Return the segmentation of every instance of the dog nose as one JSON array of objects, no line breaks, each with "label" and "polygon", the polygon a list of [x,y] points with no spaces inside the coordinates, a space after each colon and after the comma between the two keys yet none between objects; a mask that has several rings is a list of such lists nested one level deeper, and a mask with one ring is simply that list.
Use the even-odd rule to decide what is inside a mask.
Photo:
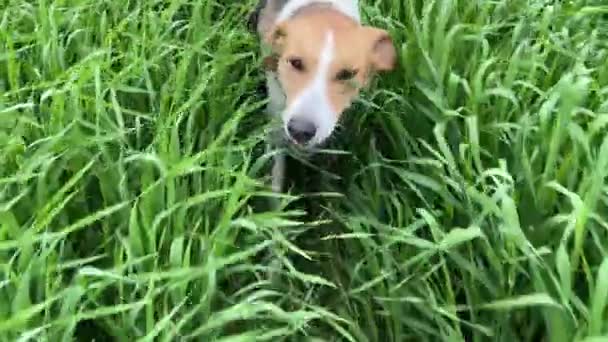
[{"label": "dog nose", "polygon": [[287,125],[287,130],[291,138],[295,141],[300,144],[306,144],[315,136],[317,128],[312,122],[305,120],[294,118],[290,119]]}]

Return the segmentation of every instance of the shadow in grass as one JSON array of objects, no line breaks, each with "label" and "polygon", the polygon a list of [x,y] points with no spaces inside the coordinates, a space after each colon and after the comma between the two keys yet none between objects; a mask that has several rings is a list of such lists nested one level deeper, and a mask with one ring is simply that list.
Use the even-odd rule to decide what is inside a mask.
[{"label": "shadow in grass", "polygon": [[76,341],[83,342],[107,342],[114,341],[111,335],[107,333],[107,331],[94,320],[83,320],[78,323],[76,327],[74,336]]}]

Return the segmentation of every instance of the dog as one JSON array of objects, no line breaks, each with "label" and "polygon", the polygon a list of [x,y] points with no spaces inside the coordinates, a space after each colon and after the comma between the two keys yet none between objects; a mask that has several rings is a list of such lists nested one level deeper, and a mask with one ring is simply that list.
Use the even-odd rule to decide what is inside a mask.
[{"label": "dog", "polygon": [[[396,63],[396,50],[388,32],[382,29],[361,24],[358,0],[261,0],[249,18],[249,29],[257,34],[263,46],[266,85],[269,101],[266,109],[271,116],[280,119],[281,125],[274,138],[274,144],[288,143],[309,151],[321,145],[331,136],[343,113],[352,103],[363,87],[367,86],[374,73],[393,70]],[[271,175],[273,192],[282,193],[285,175],[285,153],[275,155]]]}]

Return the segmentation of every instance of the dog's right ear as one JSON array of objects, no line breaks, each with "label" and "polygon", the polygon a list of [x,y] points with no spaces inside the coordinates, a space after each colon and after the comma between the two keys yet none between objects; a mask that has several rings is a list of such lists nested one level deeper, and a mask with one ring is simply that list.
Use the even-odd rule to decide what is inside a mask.
[{"label": "dog's right ear", "polygon": [[266,34],[264,38],[265,43],[271,47],[274,52],[280,52],[284,44],[285,39],[287,35],[286,30],[286,24],[280,23],[271,28]]},{"label": "dog's right ear", "polygon": [[370,41],[372,47],[370,53],[372,67],[378,71],[389,71],[394,69],[397,57],[396,56],[396,50],[392,40],[388,32],[381,29],[370,27],[366,27],[365,29],[368,34],[368,38]]},{"label": "dog's right ear", "polygon": [[275,72],[278,66],[278,62],[282,53],[284,43],[286,36],[286,30],[285,25],[279,24],[274,27],[266,34],[264,38],[264,42],[267,46],[269,50],[263,60],[263,64],[265,69],[269,71]]}]

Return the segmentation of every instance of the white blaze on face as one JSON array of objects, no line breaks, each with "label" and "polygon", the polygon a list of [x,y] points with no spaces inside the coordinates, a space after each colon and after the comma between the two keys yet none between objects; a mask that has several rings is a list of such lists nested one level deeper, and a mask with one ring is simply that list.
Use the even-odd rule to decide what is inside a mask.
[{"label": "white blaze on face", "polygon": [[286,110],[283,115],[283,121],[287,131],[287,124],[291,118],[296,118],[303,119],[315,124],[317,129],[315,135],[308,144],[312,145],[316,145],[322,142],[330,136],[337,123],[337,114],[332,108],[328,94],[329,89],[328,85],[330,68],[332,62],[334,58],[334,37],[332,32],[328,31],[325,35],[325,41],[318,58],[317,68],[314,72],[314,76],[308,85],[296,96],[291,104]]}]

